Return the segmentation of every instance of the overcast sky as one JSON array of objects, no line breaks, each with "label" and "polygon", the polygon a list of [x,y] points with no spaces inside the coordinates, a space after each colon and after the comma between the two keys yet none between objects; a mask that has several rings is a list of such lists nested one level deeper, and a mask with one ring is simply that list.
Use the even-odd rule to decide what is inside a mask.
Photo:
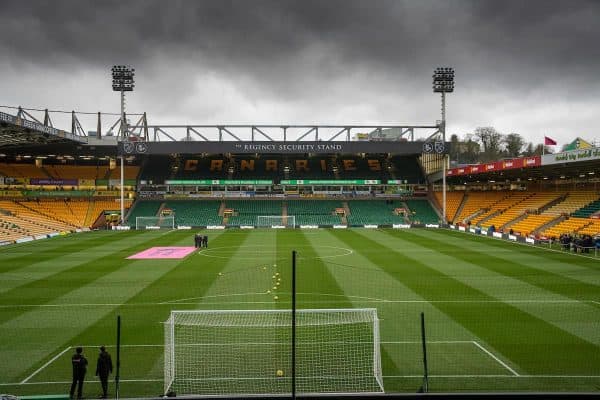
[{"label": "overcast sky", "polygon": [[[546,134],[563,144],[578,135],[589,140],[599,139],[600,95],[600,1],[506,0],[320,1],[223,1],[52,1],[4,0],[0,9],[0,71],[2,80],[0,104],[82,111],[119,111],[119,96],[111,90],[110,67],[114,64],[130,64],[136,68],[136,91],[128,97],[127,108],[130,112],[147,111],[150,123],[204,124],[231,123],[319,123],[358,124],[381,123],[430,124],[440,117],[439,95],[432,94],[431,77],[434,66],[449,65],[456,69],[456,92],[448,96],[448,133],[466,134],[479,126],[494,126],[503,133],[518,132],[531,141],[540,142]],[[84,129],[96,130],[91,123]]]}]

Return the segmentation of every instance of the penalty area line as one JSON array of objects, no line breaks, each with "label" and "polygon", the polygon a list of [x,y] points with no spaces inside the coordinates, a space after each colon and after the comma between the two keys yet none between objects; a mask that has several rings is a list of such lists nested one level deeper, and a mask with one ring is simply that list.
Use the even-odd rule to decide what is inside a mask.
[{"label": "penalty area line", "polygon": [[22,381],[21,380],[20,384],[25,384],[32,378],[49,365],[65,353],[71,349],[71,345],[59,353],[52,358],[39,368],[26,378]]},{"label": "penalty area line", "polygon": [[481,345],[476,341],[472,341],[473,344],[484,352],[492,358],[509,371],[515,376],[520,376],[517,372],[496,356],[491,352]]}]

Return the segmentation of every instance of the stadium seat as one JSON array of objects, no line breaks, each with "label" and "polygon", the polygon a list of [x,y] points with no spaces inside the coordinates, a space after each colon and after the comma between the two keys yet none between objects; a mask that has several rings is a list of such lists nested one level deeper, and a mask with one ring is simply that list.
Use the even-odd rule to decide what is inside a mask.
[{"label": "stadium seat", "polygon": [[384,225],[403,224],[407,222],[403,216],[394,214],[394,208],[405,208],[405,205],[398,201],[387,203],[383,200],[354,200],[348,202],[350,210],[350,214],[347,219],[349,226],[378,225]]}]

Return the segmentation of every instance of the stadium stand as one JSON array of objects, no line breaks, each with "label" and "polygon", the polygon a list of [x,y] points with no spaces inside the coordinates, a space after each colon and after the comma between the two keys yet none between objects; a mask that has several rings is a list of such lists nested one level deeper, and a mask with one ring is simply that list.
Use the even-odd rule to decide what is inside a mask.
[{"label": "stadium stand", "polygon": [[[147,182],[152,182],[156,184],[162,183],[172,175],[172,160],[171,156],[155,155],[147,159],[143,166],[140,175],[139,173],[139,179]],[[177,172],[181,172],[180,168]]]},{"label": "stadium stand", "polygon": [[546,215],[568,215],[592,203],[600,197],[598,193],[591,191],[579,191],[568,193],[563,201],[552,206],[542,213]]},{"label": "stadium stand", "polygon": [[600,199],[598,199],[584,206],[572,213],[572,216],[577,217],[583,218],[587,218],[596,213],[600,211]]},{"label": "stadium stand", "polygon": [[175,216],[175,224],[178,226],[199,226],[222,225],[222,217],[218,215],[219,210],[221,203],[220,201],[211,200],[207,201],[196,200],[184,201],[169,201],[164,204],[164,209],[171,209]]},{"label": "stadium stand", "polygon": [[[450,191],[446,193],[446,216],[448,221],[454,221],[457,212],[462,203],[465,196],[465,191]],[[443,201],[443,193],[437,190],[434,194],[437,201],[441,208]]]},{"label": "stadium stand", "polygon": [[514,232],[524,236],[531,234],[538,228],[550,222],[557,217],[553,215],[544,215],[528,214],[525,218],[521,220],[510,226],[510,227]]},{"label": "stadium stand", "polygon": [[[109,169],[109,165],[86,165],[54,164],[46,163],[41,167],[37,167],[33,164],[27,163],[0,163],[0,175],[16,178],[62,179],[88,179],[92,180],[101,179],[120,179],[120,168],[118,167],[112,170]],[[139,166],[125,166],[124,171],[124,179],[136,179],[140,170]]]},{"label": "stadium stand", "polygon": [[508,193],[504,191],[470,191],[465,193],[460,213],[454,217],[453,222],[458,223],[467,222],[468,218],[473,216],[477,213],[481,214],[489,210],[502,200],[508,196]]},{"label": "stadium stand", "polygon": [[498,229],[509,228],[515,223],[519,221],[515,221],[527,212],[538,212],[543,207],[554,201],[556,201],[564,195],[563,193],[551,192],[538,192],[529,195],[525,195],[522,199],[495,216],[486,221],[484,225],[489,226],[494,225]]},{"label": "stadium stand", "polygon": [[439,217],[431,205],[429,201],[425,200],[408,200],[404,202],[408,207],[410,211],[409,214],[410,219],[412,222],[424,224],[435,224],[439,223]]},{"label": "stadium stand", "polygon": [[296,225],[338,225],[342,223],[342,220],[340,216],[336,215],[335,210],[338,208],[343,208],[342,202],[330,200],[291,200],[287,202],[287,215],[291,215],[295,216]]},{"label": "stadium stand", "polygon": [[227,200],[225,204],[225,208],[232,209],[234,213],[231,217],[227,218],[227,225],[232,226],[251,225],[255,225],[258,216],[282,216],[282,201],[272,201],[258,200],[254,201],[232,200]]},{"label": "stadium stand", "polygon": [[3,211],[2,219],[7,222],[14,224],[26,230],[32,234],[36,234],[68,231],[72,231],[74,227],[61,221],[49,218],[23,205],[19,202],[6,200],[0,200],[0,210]]},{"label": "stadium stand", "polygon": [[417,159],[413,157],[403,156],[394,156],[390,159],[394,167],[393,172],[393,179],[405,181],[416,184],[425,183],[425,178],[423,172],[419,163]]},{"label": "stadium stand", "polygon": [[127,221],[129,225],[135,227],[136,223],[136,218],[141,216],[148,217],[156,216],[161,206],[162,201],[143,200],[145,201],[136,201],[133,205],[127,217]]},{"label": "stadium stand", "polygon": [[570,217],[555,225],[548,228],[541,232],[541,236],[552,238],[552,237],[557,238],[562,234],[574,234],[592,223],[592,219],[584,218]]},{"label": "stadium stand", "polygon": [[[120,203],[119,199],[112,199],[92,198],[89,205],[84,224],[85,227],[91,227],[94,222],[95,222],[102,212],[107,211],[120,211]],[[132,203],[132,199],[125,199],[124,203],[125,207],[125,213],[131,207]]]},{"label": "stadium stand", "polygon": [[50,178],[43,169],[37,167],[33,164],[22,163],[0,163],[0,175],[17,178],[36,178],[45,179]]},{"label": "stadium stand", "polygon": [[588,219],[589,223],[577,231],[577,234],[582,235],[591,235],[593,236],[600,235],[600,220],[596,219]]},{"label": "stadium stand", "polygon": [[491,226],[492,224],[488,222],[489,219],[498,214],[503,212],[508,209],[516,205],[531,195],[531,193],[525,192],[513,192],[509,194],[509,195],[493,205],[488,211],[483,213],[476,217],[471,220],[472,224],[476,225],[480,225]]},{"label": "stadium stand", "polygon": [[72,201],[67,201],[63,199],[59,200],[50,200],[45,199],[38,201],[21,201],[20,204],[50,219],[54,219],[60,221],[73,227],[81,227],[84,225],[85,217],[87,213],[89,202],[77,200]]},{"label": "stadium stand", "polygon": [[347,202],[351,213],[347,218],[349,226],[359,226],[372,224],[381,225],[403,224],[407,222],[403,216],[394,214],[394,208],[405,208],[404,204],[396,201],[386,204],[386,201],[382,200],[355,200]]}]

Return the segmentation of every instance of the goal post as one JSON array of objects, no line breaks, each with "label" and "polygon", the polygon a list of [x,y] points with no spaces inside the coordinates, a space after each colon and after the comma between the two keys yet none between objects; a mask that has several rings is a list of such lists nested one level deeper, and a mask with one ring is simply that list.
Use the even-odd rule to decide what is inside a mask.
[{"label": "goal post", "polygon": [[136,221],[135,226],[136,230],[141,229],[175,229],[175,217],[172,215],[169,216],[150,217],[144,216],[140,216],[136,217]]},{"label": "goal post", "polygon": [[[291,310],[275,310],[174,310],[165,324],[164,393],[174,392],[178,395],[262,395],[291,393]],[[296,311],[296,392],[305,394],[366,393],[383,393],[379,331],[379,321],[376,308],[359,309],[301,309]]]},{"label": "goal post", "polygon": [[278,228],[282,227],[287,228],[296,228],[295,220],[295,216],[289,215],[287,216],[257,216],[256,227]]}]

